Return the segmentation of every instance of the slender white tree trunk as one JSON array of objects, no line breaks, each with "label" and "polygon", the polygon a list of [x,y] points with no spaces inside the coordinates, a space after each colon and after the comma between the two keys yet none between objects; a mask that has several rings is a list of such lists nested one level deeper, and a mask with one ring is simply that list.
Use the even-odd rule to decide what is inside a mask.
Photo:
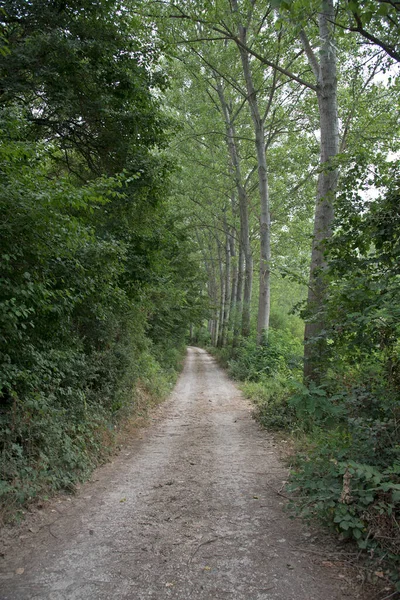
[{"label": "slender white tree trunk", "polygon": [[217,83],[217,90],[226,127],[226,138],[239,201],[240,227],[240,244],[244,257],[244,286],[242,306],[242,320],[241,333],[246,338],[250,333],[250,311],[252,291],[253,267],[253,260],[251,247],[249,230],[248,199],[246,190],[244,186],[241,170],[239,154],[237,149],[235,129],[231,119],[230,111],[225,98],[222,86]]},{"label": "slender white tree trunk", "polygon": [[222,347],[225,347],[227,343],[229,324],[230,310],[231,288],[231,251],[230,240],[231,234],[225,217],[224,221],[225,233],[226,237],[225,242],[225,287],[224,309],[221,342]]},{"label": "slender white tree trunk", "polygon": [[237,282],[235,302],[234,326],[233,339],[232,343],[233,347],[237,347],[239,343],[240,337],[240,318],[242,314],[243,285],[244,281],[244,254],[241,241],[240,239],[239,248],[238,267]]},{"label": "slender white tree trunk", "polygon": [[271,227],[269,197],[267,164],[266,160],[265,141],[264,123],[259,110],[257,95],[253,81],[248,52],[244,49],[247,43],[246,36],[246,29],[239,24],[239,37],[241,44],[239,48],[247,93],[247,98],[254,126],[257,161],[260,204],[260,253],[259,276],[259,299],[257,325],[257,342],[261,344],[263,336],[267,335],[269,326],[270,304]]},{"label": "slender white tree trunk", "polygon": [[210,239],[202,239],[197,231],[196,233],[197,241],[201,252],[203,256],[204,263],[207,274],[207,289],[208,295],[212,309],[212,315],[208,321],[208,330],[210,334],[212,346],[216,346],[218,341],[219,320],[218,309],[218,292],[217,279],[215,269],[215,264],[213,260],[213,248]]},{"label": "slender white tree trunk", "polygon": [[[231,267],[231,293],[230,300],[229,323],[229,328],[232,332],[232,343],[234,346],[235,340],[235,328],[237,317],[237,310],[242,307],[237,305],[239,278],[239,262],[236,249],[236,243],[237,231],[233,226],[229,240],[230,247]],[[232,214],[236,216],[237,210],[236,193],[233,190],[231,197]],[[241,296],[239,301],[241,305]]]},{"label": "slender white tree trunk", "polygon": [[217,244],[218,252],[219,274],[219,288],[220,292],[218,317],[219,327],[217,342],[217,347],[222,347],[223,343],[224,316],[225,312],[225,301],[226,297],[225,282],[225,271],[222,253],[221,243],[218,239]]},{"label": "slender white tree trunk", "polygon": [[319,380],[319,371],[323,364],[325,345],[322,335],[324,328],[324,320],[323,313],[326,294],[326,285],[324,281],[324,271],[327,265],[325,254],[325,240],[331,236],[334,213],[334,204],[338,175],[338,170],[333,160],[338,153],[339,145],[339,132],[337,98],[336,54],[334,42],[333,24],[334,20],[334,7],[333,0],[322,0],[321,10],[319,16],[320,51],[319,61],[313,52],[304,33],[302,35],[302,42],[317,80],[317,90],[320,118],[320,134],[321,138],[320,157],[321,169],[318,182],[310,272],[308,300],[308,311],[314,314],[313,320],[306,323],[305,334],[305,362],[304,373],[305,379]]},{"label": "slender white tree trunk", "polygon": [[234,319],[236,301],[237,297],[238,275],[238,263],[236,249],[236,244],[234,235],[231,235],[229,240],[230,246],[231,268],[231,286],[230,309],[230,321],[232,321],[232,315]]}]

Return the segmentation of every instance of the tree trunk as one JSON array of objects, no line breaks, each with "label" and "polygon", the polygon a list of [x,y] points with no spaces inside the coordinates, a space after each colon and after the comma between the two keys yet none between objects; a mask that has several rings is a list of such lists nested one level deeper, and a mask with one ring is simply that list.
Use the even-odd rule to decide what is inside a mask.
[{"label": "tree trunk", "polygon": [[244,274],[244,290],[242,308],[242,319],[241,332],[244,337],[250,336],[250,311],[252,290],[253,268],[253,261],[250,241],[248,207],[248,199],[246,190],[243,184],[243,180],[241,171],[239,154],[237,148],[235,130],[221,84],[217,82],[217,90],[226,127],[227,143],[233,172],[239,200],[240,228],[240,237],[241,251],[243,252],[245,265]]},{"label": "tree trunk", "polygon": [[243,287],[244,283],[244,254],[241,241],[240,240],[239,249],[238,267],[237,282],[235,302],[234,323],[234,327],[233,338],[232,343],[233,347],[237,347],[239,343],[240,337],[240,319],[242,312]]},{"label": "tree trunk", "polygon": [[304,379],[318,381],[324,366],[324,357],[326,350],[326,344],[322,335],[325,327],[323,311],[326,294],[326,283],[324,279],[324,271],[327,265],[325,254],[325,240],[331,236],[334,213],[334,202],[337,185],[338,171],[332,160],[337,155],[339,147],[339,133],[337,101],[336,54],[333,39],[334,5],[332,0],[323,0],[319,16],[320,54],[319,62],[313,53],[304,34],[302,34],[303,44],[317,80],[321,143],[320,154],[321,170],[318,181],[310,273],[308,299],[308,312],[314,316],[312,321],[306,322],[305,333],[305,354]]},{"label": "tree trunk", "polygon": [[225,303],[226,294],[225,293],[225,276],[224,267],[221,249],[221,244],[219,240],[217,240],[218,253],[219,273],[220,287],[219,285],[220,293],[219,304],[218,319],[219,327],[217,339],[217,347],[222,347],[223,343],[223,329],[224,325]]},{"label": "tree trunk", "polygon": [[228,334],[229,326],[230,310],[231,290],[231,248],[230,240],[232,236],[228,226],[225,217],[224,224],[226,233],[225,248],[225,290],[224,307],[222,331],[221,342],[221,346],[225,347],[227,343]]},{"label": "tree trunk", "polygon": [[238,263],[236,253],[236,246],[234,234],[230,236],[229,243],[229,252],[231,259],[231,293],[229,313],[229,317],[230,329],[233,330],[235,321],[236,297],[237,295],[238,277]]},{"label": "tree trunk", "polygon": [[[248,337],[250,334],[250,316],[251,302],[252,290],[253,268],[253,257],[252,259],[251,249],[246,252],[247,248],[245,246],[244,253],[245,262],[244,271],[244,287],[242,309],[242,320],[241,335],[244,337]],[[244,241],[242,238],[242,245]]]},{"label": "tree trunk", "polygon": [[265,142],[264,124],[260,114],[256,92],[251,71],[248,52],[244,48],[246,44],[246,29],[239,23],[239,38],[242,44],[239,48],[247,92],[247,97],[255,132],[255,142],[257,158],[260,205],[260,242],[259,287],[259,299],[257,325],[257,341],[259,345],[268,332],[270,311],[270,274],[271,252],[270,246],[271,232],[267,165],[266,161]]},{"label": "tree trunk", "polygon": [[[203,256],[204,263],[207,274],[207,290],[210,303],[213,307],[213,312],[212,316],[208,321],[208,330],[210,334],[211,342],[213,346],[217,346],[218,334],[218,303],[217,280],[215,272],[215,265],[213,261],[213,249],[210,240],[202,240],[197,231],[196,235],[199,247]],[[208,253],[206,248],[205,246],[208,246]]]}]

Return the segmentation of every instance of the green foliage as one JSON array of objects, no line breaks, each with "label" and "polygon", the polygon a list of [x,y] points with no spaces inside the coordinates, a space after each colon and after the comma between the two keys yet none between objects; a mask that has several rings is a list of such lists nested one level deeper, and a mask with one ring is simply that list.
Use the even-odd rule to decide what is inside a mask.
[{"label": "green foliage", "polygon": [[317,386],[314,382],[310,382],[307,386],[296,381],[293,384],[294,389],[292,394],[288,403],[295,411],[297,417],[301,425],[305,429],[311,429],[316,425],[330,425],[336,422],[343,414],[343,408],[339,401],[343,398],[340,394],[336,396],[329,395],[328,391],[323,385]]},{"label": "green foliage", "polygon": [[[142,25],[115,1],[96,2],[71,0],[64,2],[6,0],[0,13],[0,31],[9,52],[0,58],[1,93],[0,102],[10,103],[23,98],[29,118],[29,129],[32,136],[55,140],[59,146],[58,160],[82,176],[86,166],[90,172],[113,174],[122,170],[129,163],[138,167],[151,146],[164,144],[164,122],[152,90],[166,85],[163,71],[155,67],[159,51],[155,43],[145,43],[141,37]],[[75,158],[77,153],[86,165]]]},{"label": "green foliage", "polygon": [[289,332],[277,330],[271,328],[268,335],[268,340],[261,345],[257,344],[254,340],[248,339],[243,340],[235,352],[232,358],[229,362],[229,373],[233,378],[244,381],[259,381],[267,377],[271,377],[278,373],[289,375],[298,372],[301,365],[301,361],[302,347],[300,341],[292,336]]},{"label": "green foliage", "polygon": [[288,402],[292,391],[292,386],[286,377],[277,375],[268,379],[264,379],[260,382],[246,382],[241,386],[245,396],[251,400],[256,406],[254,416],[259,423],[263,426],[270,429],[278,429],[291,430],[296,427],[296,416],[295,412]]},{"label": "green foliage", "polygon": [[301,367],[301,360],[302,346],[298,338],[287,331],[276,330],[271,328],[269,332],[268,339],[263,345],[258,345],[255,340],[247,339],[242,340],[239,348],[209,348],[222,365],[228,368],[229,374],[237,380],[244,382],[241,387],[246,397],[250,399],[256,406],[254,416],[263,426],[275,429],[293,429],[296,425],[296,414],[294,408],[288,402],[294,388],[294,376],[299,374]]},{"label": "green foliage", "polygon": [[336,231],[329,245],[330,267],[327,276],[330,283],[330,291],[325,310],[328,327],[324,333],[329,351],[326,374],[321,385],[297,386],[297,391],[289,400],[308,435],[308,443],[304,453],[298,453],[289,489],[295,492],[293,504],[305,515],[318,517],[339,531],[343,537],[353,538],[361,548],[382,559],[396,581],[399,566],[400,468],[400,450],[399,293],[399,181],[398,174],[387,161],[376,164],[375,183],[381,187],[381,197],[368,202],[355,188],[355,180],[359,191],[370,169],[361,161],[351,167],[343,179],[343,191],[338,203]]},{"label": "green foliage", "polygon": [[[363,461],[368,457],[367,443],[360,446],[357,436],[345,429],[314,429],[306,453],[299,453],[295,462],[295,470],[292,474],[288,490],[294,492],[292,507],[306,517],[316,517],[335,529],[344,537],[355,540],[359,547],[382,559],[395,579],[399,563],[399,549],[398,521],[400,510],[400,462],[395,462],[384,468]],[[370,434],[369,444],[373,444],[374,434]]]},{"label": "green foliage", "polygon": [[[195,329],[193,338],[192,342],[201,347],[205,347],[210,348],[211,340],[211,335],[209,329],[203,326],[202,326]],[[230,349],[225,348],[219,349],[215,348],[211,351],[218,354],[221,349],[222,352],[226,351],[229,356],[231,355]]]},{"label": "green foliage", "polygon": [[243,387],[244,394],[256,404],[255,416],[262,425],[269,428],[283,428],[298,434],[300,439],[288,488],[293,493],[291,507],[307,518],[316,517],[346,538],[356,541],[360,549],[381,560],[386,572],[397,582],[399,564],[400,472],[399,333],[398,278],[399,229],[398,224],[399,189],[398,175],[385,160],[377,166],[375,183],[381,186],[382,196],[370,202],[358,192],[354,191],[356,179],[360,190],[369,168],[361,162],[350,167],[343,179],[343,192],[337,205],[337,228],[329,245],[330,267],[326,275],[329,286],[329,297],[325,306],[327,327],[323,333],[327,348],[326,369],[320,385],[310,381],[307,386],[295,380],[288,368],[288,352],[280,352],[282,345],[271,336],[272,347],[266,350],[247,342],[240,347],[236,356],[229,363],[234,375],[247,380]]},{"label": "green foliage", "polygon": [[[340,224],[330,245],[331,265],[331,277],[335,278],[328,307],[328,315],[333,324],[329,332],[332,347],[340,346],[344,351],[352,353],[355,359],[363,360],[373,353],[378,360],[394,361],[390,368],[395,368],[397,349],[399,307],[397,302],[399,281],[398,257],[399,247],[399,172],[388,172],[382,174],[376,183],[386,187],[385,197],[368,203],[357,193],[352,194],[345,192],[340,199],[338,210],[338,217]],[[354,173],[349,173],[349,177],[354,177]]]},{"label": "green foliage", "polygon": [[[90,472],[94,465],[104,457],[112,443],[114,424],[135,406],[134,386],[139,379],[152,396],[162,398],[170,389],[182,350],[185,321],[176,332],[172,324],[168,329],[169,337],[164,338],[163,349],[154,349],[145,335],[146,323],[145,305],[131,287],[121,285],[132,246],[109,235],[103,240],[92,223],[94,211],[108,210],[119,187],[118,181],[112,179],[96,181],[78,189],[65,178],[58,178],[56,186],[46,175],[46,153],[36,145],[18,143],[2,149],[7,161],[2,172],[1,222],[2,246],[0,316],[2,324],[0,342],[1,433],[0,438],[1,452],[2,502],[12,508],[24,503],[39,494],[62,488],[70,489]],[[155,293],[154,276],[148,273],[149,297]],[[141,292],[145,298],[142,276]]]},{"label": "green foliage", "polygon": [[[400,61],[400,54],[398,46],[398,32],[400,27],[398,6],[389,2],[376,2],[372,0],[349,0],[351,1],[338,3],[336,11],[337,36],[348,36],[350,32],[356,32],[366,44],[374,44],[376,48],[384,50],[394,61]],[[318,5],[314,2],[299,0],[273,0],[272,6],[280,11],[283,23],[286,19],[289,12],[294,23],[300,28],[309,15],[310,8],[316,10]]]},{"label": "green foliage", "polygon": [[[69,2],[56,18],[49,3],[32,3],[24,7],[25,28],[18,22],[9,46],[10,64],[0,60],[4,84],[0,98],[0,234],[2,241],[0,260],[0,502],[7,517],[33,498],[62,488],[73,489],[112,448],[115,426],[137,407],[136,386],[154,398],[162,398],[169,392],[180,366],[187,326],[204,315],[199,293],[202,282],[192,261],[192,246],[168,202],[168,180],[172,165],[162,151],[165,140],[162,117],[150,87],[157,84],[143,53],[133,53],[130,41],[114,55],[115,45],[122,37],[111,38],[117,22],[100,23],[97,4],[88,13],[72,10]],[[65,82],[52,76],[74,65],[79,56],[80,66],[75,74],[71,71]],[[44,54],[38,69],[29,76],[26,64]],[[123,70],[129,83],[123,91],[114,85],[115,81],[124,82]],[[18,3],[9,3],[5,20],[14,18],[11,13]],[[103,47],[105,26],[109,31],[107,52]],[[71,39],[65,39],[65,22],[71,26]],[[44,98],[42,112],[36,101],[41,92]],[[50,55],[46,50],[50,37],[54,43]],[[103,119],[90,121],[92,110]],[[95,59],[88,50],[89,46],[99,56]],[[15,95],[23,99],[19,105],[14,102]],[[100,90],[106,77],[109,86]],[[12,35],[7,20],[6,35]],[[42,28],[31,27],[36,20]]]}]

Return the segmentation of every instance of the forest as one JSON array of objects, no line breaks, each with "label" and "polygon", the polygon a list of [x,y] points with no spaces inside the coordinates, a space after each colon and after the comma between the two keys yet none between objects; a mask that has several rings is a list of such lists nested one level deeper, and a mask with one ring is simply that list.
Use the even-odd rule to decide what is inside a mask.
[{"label": "forest", "polygon": [[223,364],[255,406],[255,417],[264,427],[290,434],[296,447],[288,489],[293,510],[308,518],[318,519],[377,559],[396,581],[400,551],[400,97],[400,3],[396,0],[125,0],[4,0],[0,8],[0,286],[0,423],[2,520],[19,519],[28,504],[62,489],[71,491],[113,452],[122,423],[168,395],[180,371],[187,344],[206,348]]}]

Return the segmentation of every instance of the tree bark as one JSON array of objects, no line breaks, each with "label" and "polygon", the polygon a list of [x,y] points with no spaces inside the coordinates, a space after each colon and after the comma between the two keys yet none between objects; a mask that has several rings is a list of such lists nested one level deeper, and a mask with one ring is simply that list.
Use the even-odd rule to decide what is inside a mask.
[{"label": "tree bark", "polygon": [[321,169],[318,181],[310,271],[308,299],[308,313],[313,315],[313,319],[306,323],[305,332],[305,350],[304,379],[318,382],[323,368],[326,346],[323,336],[325,326],[323,312],[327,289],[324,275],[327,265],[325,253],[326,241],[331,235],[334,216],[334,202],[338,177],[338,170],[333,160],[338,153],[339,145],[339,130],[337,100],[336,53],[333,38],[334,7],[333,0],[323,0],[319,17],[320,56],[318,61],[312,50],[304,33],[302,33],[302,41],[310,63],[317,80],[317,92],[320,117],[320,161]]},{"label": "tree bark", "polygon": [[231,286],[230,309],[230,321],[232,321],[232,315],[234,319],[234,316],[237,296],[238,278],[238,263],[237,259],[235,238],[232,234],[229,241],[230,245],[231,269]]},{"label": "tree bark", "polygon": [[249,232],[248,215],[247,204],[245,214],[242,214],[242,209],[245,206],[241,204],[241,219],[244,224],[243,231],[241,228],[241,239],[244,257],[244,286],[242,308],[242,316],[241,335],[247,338],[250,334],[250,314],[252,291],[253,269],[253,260],[248,233]]},{"label": "tree bark", "polygon": [[218,253],[219,273],[220,292],[218,316],[219,328],[217,339],[217,347],[223,347],[223,332],[224,326],[225,304],[226,295],[225,284],[225,272],[222,255],[221,242],[217,240]]},{"label": "tree bark", "polygon": [[259,299],[257,323],[257,341],[259,345],[268,332],[270,311],[270,295],[271,231],[268,179],[265,144],[264,122],[260,114],[256,92],[253,81],[248,52],[245,48],[247,42],[246,37],[246,28],[239,24],[239,39],[242,44],[238,46],[240,54],[247,93],[247,98],[254,127],[258,172],[258,177],[260,204],[260,215],[259,219],[260,227]]},{"label": "tree bark", "polygon": [[229,327],[230,310],[231,292],[231,244],[230,242],[232,235],[226,219],[226,215],[224,215],[225,241],[225,283],[224,287],[225,291],[224,304],[224,308],[222,325],[221,346],[225,347],[227,343]]},{"label": "tree bark", "polygon": [[[198,232],[196,232],[197,241],[201,252],[203,256],[204,263],[207,274],[207,290],[210,303],[213,307],[211,316],[208,320],[208,330],[210,334],[211,344],[216,347],[218,339],[218,301],[217,280],[215,272],[215,265],[213,261],[213,249],[210,240],[202,240]],[[208,253],[206,247],[208,245]]]},{"label": "tree bark", "polygon": [[244,254],[241,241],[240,239],[239,249],[238,266],[237,282],[235,302],[234,323],[234,327],[233,338],[232,343],[233,347],[237,347],[239,343],[240,337],[240,319],[242,312],[243,287],[244,281]]},{"label": "tree bark", "polygon": [[[239,153],[237,149],[235,129],[233,125],[229,108],[225,98],[224,92],[221,84],[218,81],[216,87],[220,102],[226,128],[226,136],[227,144],[239,200],[240,230],[240,247],[244,257],[244,287],[242,307],[242,315],[241,334],[246,338],[250,333],[250,311],[252,291],[253,267],[253,259],[250,241],[248,207],[248,198],[246,190],[244,186],[241,170]],[[239,303],[237,303],[237,308],[239,307]]]}]

